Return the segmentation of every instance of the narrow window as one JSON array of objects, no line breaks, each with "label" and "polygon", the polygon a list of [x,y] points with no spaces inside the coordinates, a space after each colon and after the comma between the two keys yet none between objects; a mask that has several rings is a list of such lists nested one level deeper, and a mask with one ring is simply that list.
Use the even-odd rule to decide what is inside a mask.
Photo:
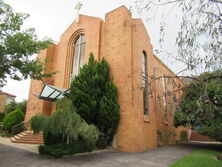
[{"label": "narrow window", "polygon": [[80,69],[84,64],[85,52],[85,44],[86,44],[85,40],[85,36],[84,34],[80,34],[76,39],[74,42],[73,49],[74,49],[73,54],[74,54],[73,57],[72,73],[72,77],[73,77],[79,73]]},{"label": "narrow window", "polygon": [[148,70],[147,65],[147,56],[145,51],[143,51],[142,54],[142,70],[143,86],[143,97],[144,111],[144,115],[148,115],[148,79],[147,68]]},{"label": "narrow window", "polygon": [[166,84],[165,77],[166,76],[162,75],[162,79],[163,91],[163,100],[164,112],[168,111],[167,110],[166,101]]}]

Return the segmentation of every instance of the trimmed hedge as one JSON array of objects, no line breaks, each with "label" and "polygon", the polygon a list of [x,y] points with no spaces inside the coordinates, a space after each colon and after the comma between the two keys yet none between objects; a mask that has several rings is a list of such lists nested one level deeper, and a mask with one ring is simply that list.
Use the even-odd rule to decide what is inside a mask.
[{"label": "trimmed hedge", "polygon": [[38,149],[40,154],[48,154],[54,156],[56,158],[60,158],[64,155],[69,155],[77,153],[90,152],[94,150],[96,148],[91,146],[93,145],[89,145],[82,141],[77,141],[71,144],[60,143],[51,145],[39,146]]},{"label": "trimmed hedge", "polygon": [[[23,112],[19,109],[17,109],[7,115],[3,120],[3,129],[9,132],[10,134],[12,131],[13,126],[14,126],[20,123],[24,120],[24,116]],[[20,131],[24,130],[21,127]]]}]

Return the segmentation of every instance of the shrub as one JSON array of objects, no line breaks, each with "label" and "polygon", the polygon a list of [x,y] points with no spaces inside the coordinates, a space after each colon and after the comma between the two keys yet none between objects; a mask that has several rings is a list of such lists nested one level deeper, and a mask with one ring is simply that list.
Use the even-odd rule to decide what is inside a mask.
[{"label": "shrub", "polygon": [[6,115],[15,110],[18,108],[22,111],[25,116],[26,111],[27,101],[25,100],[21,101],[23,102],[18,102],[12,101],[4,107],[4,112]]},{"label": "shrub", "polygon": [[43,132],[43,137],[45,146],[57,144],[61,143],[62,145],[63,141],[63,140],[62,136],[53,136],[50,132],[46,131],[48,132]]},{"label": "shrub", "polygon": [[188,141],[188,133],[187,132],[183,130],[182,132],[181,130],[180,136],[180,140],[181,142]]},{"label": "shrub", "polygon": [[38,149],[40,154],[48,154],[54,156],[55,158],[59,158],[63,156],[64,155],[68,155],[78,153],[86,152],[90,152],[94,150],[94,149],[95,148],[90,145],[88,145],[84,142],[80,141],[76,141],[71,144],[67,144],[61,143],[50,145],[43,146],[39,146]]},{"label": "shrub", "polygon": [[69,99],[65,99],[64,102],[67,105],[62,107],[64,108],[62,110],[61,108],[50,116],[47,122],[47,126],[44,129],[44,140],[45,146],[40,146],[39,149],[39,153],[42,154],[49,154],[57,158],[58,158],[64,155],[76,153],[80,152],[91,151],[95,149],[96,143],[99,137],[100,132],[99,131],[94,125],[89,125],[75,112],[75,108],[73,108],[72,104]]},{"label": "shrub", "polygon": [[5,113],[4,112],[0,112],[0,122],[2,122],[5,116]]},{"label": "shrub", "polygon": [[164,145],[167,145],[172,143],[175,142],[176,138],[176,133],[172,130],[174,129],[166,129],[163,131],[157,130],[158,142],[158,146],[160,146],[160,147]]},{"label": "shrub", "polygon": [[1,134],[0,132],[0,137],[7,137],[7,138],[11,136],[12,135],[6,132],[2,132]]},{"label": "shrub", "polygon": [[119,122],[120,117],[119,112],[119,108],[117,92],[117,87],[113,83],[110,78],[109,67],[108,63],[103,59],[100,63],[94,60],[93,54],[91,52],[90,56],[89,63],[82,68],[79,75],[75,77],[71,84],[71,90],[68,96],[71,100],[73,104],[76,108],[76,112],[89,124],[93,124],[102,132],[98,141],[97,146],[102,147],[108,145],[112,140]]},{"label": "shrub", "polygon": [[17,103],[15,101],[11,101],[9,104],[5,105],[4,110],[4,112],[6,115],[13,111],[17,109]]},{"label": "shrub", "polygon": [[37,133],[44,130],[47,125],[47,123],[48,117],[44,115],[40,114],[34,116],[30,119],[29,123],[31,127],[31,128],[35,134],[36,133]]},{"label": "shrub", "polygon": [[74,108],[70,105],[69,109],[67,106],[66,110],[60,112],[56,112],[51,116],[49,118],[46,128],[44,129],[44,133],[49,137],[54,136],[59,138],[60,136],[62,137],[62,141],[68,144],[73,143],[71,142],[76,141],[80,138],[87,143],[93,144],[97,140],[99,136],[99,132],[97,128],[93,125],[89,125],[76,113]]},{"label": "shrub", "polygon": [[23,113],[20,109],[16,109],[16,110],[8,114],[3,120],[3,129],[9,132],[10,134],[12,131],[13,126],[14,126],[20,123],[24,120],[24,115]]},{"label": "shrub", "polygon": [[[218,70],[213,72],[206,72],[202,74],[185,87],[183,89],[183,95],[181,99],[177,110],[174,116],[174,124],[176,127],[181,126],[190,126],[194,127],[198,126],[197,132],[203,135],[208,136],[218,141],[222,141],[222,116],[221,112],[222,102],[222,84],[221,80],[218,76],[222,76],[222,71]],[[203,81],[203,80],[206,82],[199,82],[196,80]]]},{"label": "shrub", "polygon": [[162,137],[162,132],[159,130],[157,130],[157,135],[160,140]]}]

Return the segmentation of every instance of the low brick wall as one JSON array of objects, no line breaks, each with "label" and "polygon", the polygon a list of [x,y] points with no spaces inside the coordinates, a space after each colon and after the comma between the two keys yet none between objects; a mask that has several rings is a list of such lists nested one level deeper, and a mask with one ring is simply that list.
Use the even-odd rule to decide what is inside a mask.
[{"label": "low brick wall", "polygon": [[195,131],[192,130],[190,138],[191,141],[215,141],[215,140],[210,138],[209,136],[205,136],[200,134]]}]

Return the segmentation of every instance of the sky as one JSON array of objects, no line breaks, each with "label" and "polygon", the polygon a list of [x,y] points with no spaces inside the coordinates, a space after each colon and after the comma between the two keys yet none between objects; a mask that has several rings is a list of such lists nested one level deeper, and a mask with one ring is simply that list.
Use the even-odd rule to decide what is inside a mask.
[{"label": "sky", "polygon": [[[24,28],[34,27],[37,35],[39,39],[43,39],[45,37],[49,37],[58,43],[60,36],[76,18],[76,14],[75,5],[80,1],[76,0],[13,0],[4,0],[4,2],[8,4],[17,12],[27,13],[31,16],[24,22]],[[134,6],[134,0],[82,0],[83,5],[80,11],[80,15],[81,14],[98,17],[104,19],[106,13],[120,6],[125,5],[128,9],[130,6]],[[8,79],[7,85],[2,88],[2,90],[12,94],[16,95],[16,101],[21,101],[24,99],[28,99],[28,96],[30,84],[30,79],[22,81],[16,81]],[[154,49],[159,47],[158,37],[159,35],[159,25],[156,23],[150,23],[146,21],[146,17],[140,15],[134,10],[131,15],[136,18],[142,18],[145,25],[150,36],[152,45],[153,45]],[[168,28],[171,30],[170,35],[167,40],[172,41],[167,44],[167,48],[174,48],[174,43],[173,38],[175,38],[175,27],[179,27],[175,20],[169,20],[169,24]],[[175,72],[182,70],[182,66],[175,62],[167,57],[158,57],[166,64]],[[158,22],[158,16],[157,19]]]}]

